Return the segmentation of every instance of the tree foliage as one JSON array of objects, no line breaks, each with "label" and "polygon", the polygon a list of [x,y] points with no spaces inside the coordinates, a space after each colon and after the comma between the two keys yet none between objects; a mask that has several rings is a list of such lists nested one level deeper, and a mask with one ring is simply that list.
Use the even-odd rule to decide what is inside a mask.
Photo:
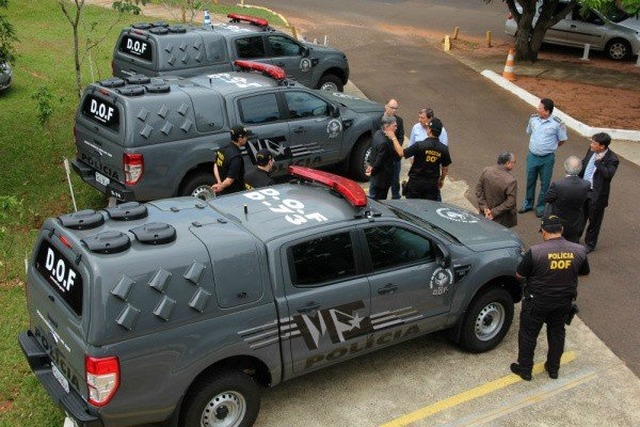
[{"label": "tree foliage", "polygon": [[[628,13],[637,15],[640,11],[640,0],[503,0],[507,5],[513,18],[517,22],[516,49],[515,59],[535,62],[544,37],[548,29],[557,23],[575,8],[585,9],[590,8],[601,10],[614,3],[626,10]],[[537,21],[533,22],[537,9],[539,13]],[[517,2],[521,7],[521,12],[516,6]],[[486,4],[493,0],[484,0]]]},{"label": "tree foliage", "polygon": [[[0,13],[0,63],[5,62],[13,63],[15,61],[14,48],[13,43],[18,41],[13,25],[12,25],[4,14]],[[0,0],[0,9],[8,9],[8,0]]]},{"label": "tree foliage", "polygon": [[82,93],[82,77],[81,66],[89,52],[103,41],[109,32],[119,21],[120,17],[124,14],[139,14],[141,10],[139,5],[145,5],[149,0],[120,0],[112,2],[112,8],[119,13],[118,18],[111,23],[109,28],[102,36],[96,37],[92,35],[96,25],[94,23],[83,26],[89,34],[82,52],[80,44],[80,33],[81,27],[84,23],[82,14],[85,4],[85,0],[57,0],[63,14],[71,26],[73,34],[74,50],[73,49],[77,91],[78,98]]}]

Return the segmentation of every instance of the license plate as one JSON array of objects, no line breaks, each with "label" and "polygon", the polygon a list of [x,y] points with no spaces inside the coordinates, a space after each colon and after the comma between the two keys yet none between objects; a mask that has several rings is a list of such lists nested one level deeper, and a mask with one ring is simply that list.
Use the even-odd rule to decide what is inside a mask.
[{"label": "license plate", "polygon": [[67,394],[70,391],[69,384],[68,380],[64,377],[58,368],[53,364],[51,365],[52,369],[52,372],[57,381],[58,381],[65,391]]},{"label": "license plate", "polygon": [[103,175],[98,172],[95,172],[95,178],[98,183],[106,187],[107,186],[109,185],[110,181],[111,180],[107,177]]}]

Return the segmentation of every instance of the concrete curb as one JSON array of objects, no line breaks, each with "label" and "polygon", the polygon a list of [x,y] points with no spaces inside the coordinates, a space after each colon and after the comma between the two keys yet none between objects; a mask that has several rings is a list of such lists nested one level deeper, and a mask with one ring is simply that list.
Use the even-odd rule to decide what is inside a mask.
[{"label": "concrete curb", "polygon": [[[615,140],[625,140],[629,141],[640,142],[640,131],[619,129],[613,129],[592,127],[577,120],[567,114],[556,108],[553,113],[562,120],[569,127],[583,136],[590,137],[596,133],[601,132],[606,132]],[[507,90],[520,98],[532,106],[537,107],[541,99],[524,90],[493,71],[489,70],[484,70],[480,74]]]}]

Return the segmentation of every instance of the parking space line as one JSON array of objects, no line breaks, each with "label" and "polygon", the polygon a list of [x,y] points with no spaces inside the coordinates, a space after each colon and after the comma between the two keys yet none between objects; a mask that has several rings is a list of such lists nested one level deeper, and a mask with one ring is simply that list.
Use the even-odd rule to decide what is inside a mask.
[{"label": "parking space line", "polygon": [[567,378],[563,381],[553,381],[540,388],[538,392],[531,392],[520,398],[510,404],[502,404],[500,408],[480,414],[472,415],[443,426],[452,427],[462,427],[479,426],[503,417],[514,412],[542,401],[566,391],[586,382],[598,377],[598,372],[591,370],[587,370]]},{"label": "parking space line", "polygon": [[[514,374],[510,374],[501,378],[473,388],[430,405],[424,407],[382,425],[381,427],[401,427],[423,419],[445,410],[494,392],[516,383],[523,381],[520,377]],[[565,352],[560,363],[565,364],[573,361],[576,357],[575,352]],[[532,371],[533,374],[538,374],[544,371],[544,363],[541,362],[535,365]]]}]

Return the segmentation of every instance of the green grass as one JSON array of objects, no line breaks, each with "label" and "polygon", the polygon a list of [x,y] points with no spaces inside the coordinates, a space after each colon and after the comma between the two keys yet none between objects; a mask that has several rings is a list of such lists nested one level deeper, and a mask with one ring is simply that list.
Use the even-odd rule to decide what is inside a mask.
[{"label": "green grass", "polygon": [[[28,328],[24,287],[24,259],[29,256],[38,230],[45,218],[70,212],[73,208],[63,165],[63,158],[73,159],[75,155],[73,132],[74,115],[78,100],[75,87],[75,75],[73,63],[71,27],[62,14],[56,0],[11,0],[6,14],[16,29],[20,41],[17,45],[18,60],[13,67],[14,80],[10,89],[0,94],[0,303],[3,317],[0,333],[0,427],[18,427],[22,426],[57,427],[62,425],[64,415],[53,403],[30,370],[17,343],[17,335]],[[83,84],[109,77],[112,49],[121,28],[135,22],[154,19],[148,17],[126,16],[112,31],[92,56],[93,74],[86,60],[83,66]],[[85,184],[71,172],[78,209],[99,208],[105,206],[105,197]],[[31,96],[43,85],[55,96],[52,104],[54,112],[44,129],[38,123],[37,103]],[[103,34],[118,14],[110,10],[86,5],[83,11],[85,23],[97,22],[97,34]],[[257,11],[226,6],[215,6],[209,10],[216,14],[235,12],[257,15]],[[261,12],[262,16],[277,25],[277,21]],[[81,35],[81,44],[86,39]]]}]

